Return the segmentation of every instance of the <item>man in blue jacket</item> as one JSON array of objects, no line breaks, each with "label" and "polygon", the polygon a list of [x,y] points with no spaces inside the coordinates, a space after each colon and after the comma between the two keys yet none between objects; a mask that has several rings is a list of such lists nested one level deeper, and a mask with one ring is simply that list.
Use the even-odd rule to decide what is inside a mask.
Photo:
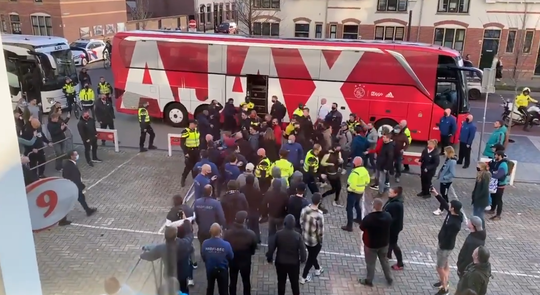
[{"label": "man in blue jacket", "polygon": [[281,149],[284,150],[288,150],[289,152],[287,156],[287,160],[292,163],[295,170],[300,170],[301,165],[301,161],[303,161],[305,156],[304,151],[302,147],[299,143],[296,142],[296,137],[293,135],[289,135],[287,143],[284,144]]},{"label": "man in blue jacket", "polygon": [[219,295],[227,295],[229,291],[228,285],[229,281],[229,264],[234,257],[234,254],[231,246],[229,242],[225,241],[221,238],[222,234],[222,230],[220,225],[216,223],[213,223],[209,231],[211,237],[203,242],[201,248],[201,256],[206,265],[207,285],[207,290],[206,294],[214,294],[214,290],[215,282],[217,281]]},{"label": "man in blue jacket", "polygon": [[217,176],[215,175],[212,176],[212,169],[210,165],[209,164],[206,164],[202,165],[200,173],[194,178],[194,191],[195,199],[198,199],[202,197],[203,193],[203,188],[207,185],[211,184],[211,181],[217,179]]},{"label": "man in blue jacket", "polygon": [[361,157],[364,161],[364,163],[367,163],[366,159],[367,155],[364,153],[369,149],[370,145],[370,144],[366,137],[362,136],[359,131],[353,139],[351,146],[351,158],[353,159],[356,157]]},{"label": "man in blue jacket", "polygon": [[451,139],[455,134],[457,127],[456,119],[451,114],[451,109],[444,109],[444,116],[440,120],[439,125],[440,137],[441,155],[444,155],[444,148],[451,145]]},{"label": "man in blue jacket", "polygon": [[[224,166],[225,175],[224,176],[224,182],[225,184],[229,182],[231,180],[236,180],[241,173],[242,173],[239,167],[238,166],[240,163],[235,153],[232,154],[228,156],[228,161]],[[243,165],[245,165],[248,163],[241,163]]]},{"label": "man in blue jacket", "polygon": [[195,201],[194,204],[195,220],[199,227],[198,232],[198,239],[201,246],[205,239],[210,238],[210,229],[213,223],[218,223],[224,226],[225,222],[224,212],[220,202],[213,198],[212,195],[213,190],[211,185],[209,184],[203,187],[203,196]]},{"label": "man in blue jacket", "polygon": [[195,164],[194,169],[195,173],[199,173],[200,172],[203,165],[206,164],[210,165],[211,169],[211,176],[215,176],[214,175],[219,177],[219,171],[216,164],[210,161],[209,157],[209,153],[208,150],[201,150],[200,155],[200,161]]},{"label": "man in blue jacket", "polygon": [[463,164],[463,168],[465,169],[469,167],[470,163],[471,147],[474,140],[477,128],[473,120],[473,116],[469,114],[466,119],[461,128],[459,140],[460,142],[459,151],[459,155],[457,164]]}]

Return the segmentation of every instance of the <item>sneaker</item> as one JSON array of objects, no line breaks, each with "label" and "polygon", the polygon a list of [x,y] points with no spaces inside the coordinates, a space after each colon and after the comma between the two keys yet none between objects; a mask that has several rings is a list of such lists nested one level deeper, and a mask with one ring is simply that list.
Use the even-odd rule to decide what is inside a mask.
[{"label": "sneaker", "polygon": [[148,146],[148,150],[156,150],[157,148],[157,147],[153,145],[149,145],[151,146]]},{"label": "sneaker", "polygon": [[194,286],[195,284],[194,285],[194,280],[192,278],[188,278],[188,286]]},{"label": "sneaker", "polygon": [[100,159],[96,158],[92,160],[92,162],[96,163],[100,163],[103,161]]},{"label": "sneaker", "polygon": [[344,168],[341,172],[342,175],[345,175],[347,172]]},{"label": "sneaker", "polygon": [[449,293],[448,288],[440,288],[438,292],[434,294],[437,295],[448,295]]},{"label": "sneaker", "polygon": [[390,183],[388,182],[386,182],[385,185],[387,188],[390,188]]},{"label": "sneaker", "polygon": [[311,277],[309,274],[306,278],[302,278],[302,276],[299,281],[301,285],[302,284],[303,285],[311,281]]},{"label": "sneaker", "polygon": [[396,183],[400,183],[400,178],[398,177],[396,177],[395,180]]},{"label": "sneaker", "polygon": [[315,276],[321,276],[322,273],[324,273],[324,269],[322,267],[319,269],[315,269]]},{"label": "sneaker", "polygon": [[441,215],[443,212],[442,210],[438,209],[434,211],[433,210],[433,214],[437,216]]},{"label": "sneaker", "polygon": [[193,262],[192,265],[193,269],[197,269],[198,267],[198,263],[197,262]]},{"label": "sneaker", "polygon": [[[439,280],[439,282],[433,284],[433,287],[438,288],[442,288],[442,284]],[[448,291],[449,287],[449,284],[447,284],[446,288]]]},{"label": "sneaker", "polygon": [[489,220],[496,221],[501,220],[501,217],[497,215],[495,216],[494,216],[490,218],[489,219]]},{"label": "sneaker", "polygon": [[58,222],[58,225],[61,226],[67,226],[71,224],[72,222],[68,220],[62,220]]},{"label": "sneaker", "polygon": [[140,153],[146,152],[149,150],[145,148],[140,148]]},{"label": "sneaker", "polygon": [[395,265],[392,265],[391,269],[392,267],[392,269],[397,271],[398,270],[403,270],[404,268],[404,266],[400,266],[397,264],[393,264]]},{"label": "sneaker", "polygon": [[379,186],[377,185],[371,185],[370,188],[374,190],[378,190],[379,188]]},{"label": "sneaker", "polygon": [[344,206],[340,204],[335,201],[333,201],[333,206],[338,207],[344,207]]},{"label": "sneaker", "polygon": [[91,208],[86,212],[87,216],[90,216],[96,213],[97,212],[97,208]]},{"label": "sneaker", "polygon": [[490,211],[491,210],[491,206],[487,206],[485,209],[485,211]]},{"label": "sneaker", "polygon": [[86,163],[91,167],[94,167],[94,164],[91,162]]},{"label": "sneaker", "polygon": [[341,229],[345,231],[352,232],[353,232],[353,228],[351,227],[346,226],[342,226]]},{"label": "sneaker", "polygon": [[363,285],[371,287],[373,287],[373,283],[372,282],[367,280],[368,279],[359,279],[358,282]]}]

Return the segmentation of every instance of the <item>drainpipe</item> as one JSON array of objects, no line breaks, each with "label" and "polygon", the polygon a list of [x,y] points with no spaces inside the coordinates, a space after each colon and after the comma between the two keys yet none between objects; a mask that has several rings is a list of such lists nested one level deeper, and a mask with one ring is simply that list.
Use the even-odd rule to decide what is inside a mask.
[{"label": "drainpipe", "polygon": [[420,7],[418,19],[418,26],[417,31],[416,42],[419,42],[420,36],[421,27],[422,21],[423,8],[424,0],[420,0]]},{"label": "drainpipe", "polygon": [[322,35],[323,39],[326,38],[327,38],[327,28],[329,31],[328,23],[327,25],[328,15],[328,10],[329,0],[326,0],[325,3],[325,15],[324,19]]}]

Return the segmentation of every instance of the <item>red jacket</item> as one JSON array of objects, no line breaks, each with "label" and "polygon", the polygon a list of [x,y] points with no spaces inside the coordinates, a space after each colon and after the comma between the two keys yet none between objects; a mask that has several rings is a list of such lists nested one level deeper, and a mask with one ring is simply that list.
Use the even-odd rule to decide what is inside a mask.
[{"label": "red jacket", "polygon": [[381,150],[383,145],[383,141],[382,137],[380,137],[377,142],[376,145],[375,149],[370,150],[367,152],[371,154],[374,153],[378,155],[379,154]]},{"label": "red jacket", "polygon": [[277,125],[273,127],[273,129],[274,135],[276,139],[276,143],[281,146],[282,142],[282,135],[283,131],[279,125]]}]

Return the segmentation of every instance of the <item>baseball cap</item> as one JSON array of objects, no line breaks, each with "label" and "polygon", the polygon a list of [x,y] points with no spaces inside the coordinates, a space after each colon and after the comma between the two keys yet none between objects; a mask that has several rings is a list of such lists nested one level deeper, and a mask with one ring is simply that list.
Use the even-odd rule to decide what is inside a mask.
[{"label": "baseball cap", "polygon": [[459,213],[460,212],[462,208],[462,204],[461,202],[456,200],[452,200],[450,203],[451,207],[454,208],[455,213]]},{"label": "baseball cap", "polygon": [[247,172],[248,171],[253,171],[254,169],[254,164],[252,163],[248,163],[245,168]]},{"label": "baseball cap", "polygon": [[477,231],[482,231],[483,229],[483,224],[481,219],[477,216],[472,216],[470,219],[471,224],[472,224]]}]

